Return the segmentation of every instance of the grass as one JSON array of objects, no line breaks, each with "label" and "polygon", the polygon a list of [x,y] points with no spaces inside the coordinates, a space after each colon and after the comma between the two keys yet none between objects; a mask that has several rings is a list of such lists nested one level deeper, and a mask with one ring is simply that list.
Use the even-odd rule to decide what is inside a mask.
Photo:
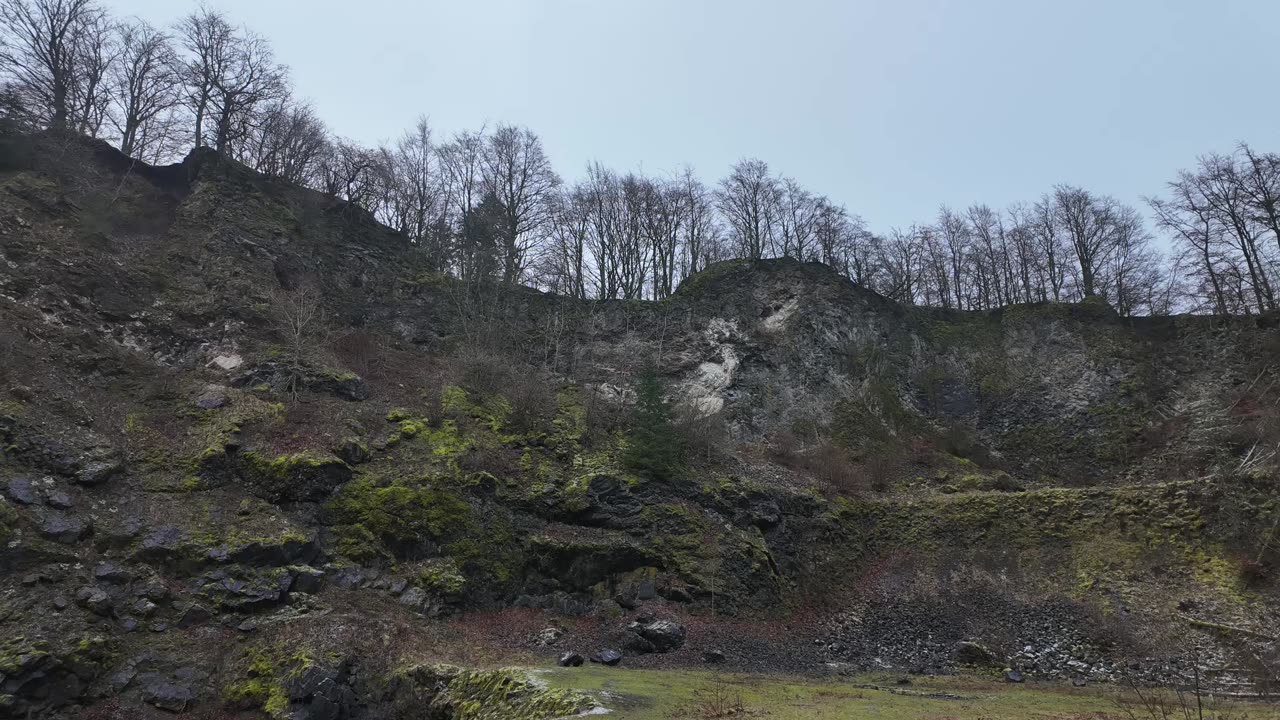
[{"label": "grass", "polygon": [[[537,674],[553,688],[584,691],[613,711],[608,717],[630,720],[694,719],[718,716],[706,710],[707,697],[730,697],[745,708],[745,717],[767,717],[771,720],[813,720],[845,718],[896,720],[954,720],[960,718],[981,718],[985,720],[1108,720],[1128,717],[1117,703],[1125,698],[1119,688],[1073,688],[1056,683],[1031,683],[1016,685],[975,677],[913,678],[912,685],[897,686],[895,676],[867,676],[843,678],[813,678],[712,673],[707,671],[647,670],[588,665],[578,668],[559,668]],[[1246,709],[1250,720],[1280,719],[1280,708],[1253,704]],[[956,697],[929,697],[937,693]]]}]

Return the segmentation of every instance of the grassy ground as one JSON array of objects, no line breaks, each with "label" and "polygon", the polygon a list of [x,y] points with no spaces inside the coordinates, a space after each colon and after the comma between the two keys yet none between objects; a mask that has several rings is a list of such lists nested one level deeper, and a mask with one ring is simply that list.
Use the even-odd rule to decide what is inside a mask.
[{"label": "grassy ground", "polygon": [[[720,674],[696,671],[644,670],[590,666],[537,672],[540,678],[557,688],[570,688],[588,692],[613,711],[608,717],[636,720],[698,719],[721,717],[767,717],[771,720],[808,720],[858,718],[893,720],[1024,720],[1034,718],[1065,720],[1127,720],[1129,716],[1120,704],[1137,700],[1113,688],[1071,688],[1060,684],[1034,683],[1013,685],[980,678],[917,678],[908,686],[897,686],[895,677],[867,677],[828,679]],[[1231,707],[1229,715],[1219,711],[1205,717],[1257,720],[1280,719],[1280,707],[1256,705]],[[1153,717],[1139,705],[1129,705],[1139,720]],[[1183,717],[1180,708],[1168,717]],[[732,711],[739,702],[744,710]]]}]

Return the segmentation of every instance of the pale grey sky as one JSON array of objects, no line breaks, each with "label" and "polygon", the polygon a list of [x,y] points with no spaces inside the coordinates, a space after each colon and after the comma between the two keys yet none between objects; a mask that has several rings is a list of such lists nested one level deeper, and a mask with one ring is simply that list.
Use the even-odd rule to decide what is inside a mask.
[{"label": "pale grey sky", "polygon": [[[689,162],[711,183],[740,157],[754,156],[862,215],[875,231],[931,220],[938,206],[1032,200],[1058,182],[1078,184],[1136,205],[1206,151],[1228,151],[1241,139],[1265,150],[1279,151],[1280,2],[1210,0],[808,0],[761,2],[754,0],[489,0],[398,2],[391,0],[210,0],[210,4],[269,38],[291,72],[298,94],[309,99],[336,133],[369,143],[392,139],[424,113],[440,135],[499,121],[525,124],[539,134],[560,174],[573,179],[591,159],[621,170],[669,171]],[[180,0],[103,0],[117,12],[167,25],[192,7]]]}]

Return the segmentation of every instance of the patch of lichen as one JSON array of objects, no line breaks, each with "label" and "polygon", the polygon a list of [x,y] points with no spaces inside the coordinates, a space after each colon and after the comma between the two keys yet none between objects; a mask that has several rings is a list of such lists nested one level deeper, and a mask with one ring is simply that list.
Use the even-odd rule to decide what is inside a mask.
[{"label": "patch of lichen", "polygon": [[645,526],[652,529],[648,543],[655,555],[662,559],[662,567],[702,594],[710,595],[725,592],[727,583],[723,578],[723,557],[726,546],[732,546],[738,539],[736,531],[715,528],[704,515],[680,504],[647,505],[641,513],[641,519]]},{"label": "patch of lichen", "polygon": [[446,545],[444,549],[446,554],[468,578],[475,578],[477,584],[500,590],[506,589],[517,579],[521,568],[527,559],[524,552],[522,539],[507,512],[494,508],[489,508],[482,521],[475,523],[469,531]]}]

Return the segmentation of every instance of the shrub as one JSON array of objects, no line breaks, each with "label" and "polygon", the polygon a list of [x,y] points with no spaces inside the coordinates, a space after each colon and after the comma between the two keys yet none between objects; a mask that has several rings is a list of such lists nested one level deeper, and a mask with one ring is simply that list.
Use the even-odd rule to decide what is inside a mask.
[{"label": "shrub", "polygon": [[496,353],[465,349],[451,357],[446,374],[450,380],[484,399],[501,398],[510,406],[505,420],[512,430],[519,433],[531,432],[544,427],[557,408],[552,381],[543,371],[511,357]]},{"label": "shrub", "polygon": [[383,363],[383,349],[376,335],[364,330],[356,329],[345,333],[334,340],[332,346],[332,350],[343,366],[351,369],[362,376],[368,376]]},{"label": "shrub", "polygon": [[697,408],[686,408],[677,414],[675,422],[677,432],[687,452],[690,457],[702,456],[709,461],[717,450],[726,446],[730,438],[730,433],[723,412],[706,412]]},{"label": "shrub", "polygon": [[812,447],[806,448],[792,432],[783,431],[774,435],[771,441],[770,454],[773,460],[786,467],[809,474],[829,489],[840,495],[857,495],[866,491],[869,485],[868,475],[851,461],[847,450],[828,440],[822,441]]}]

